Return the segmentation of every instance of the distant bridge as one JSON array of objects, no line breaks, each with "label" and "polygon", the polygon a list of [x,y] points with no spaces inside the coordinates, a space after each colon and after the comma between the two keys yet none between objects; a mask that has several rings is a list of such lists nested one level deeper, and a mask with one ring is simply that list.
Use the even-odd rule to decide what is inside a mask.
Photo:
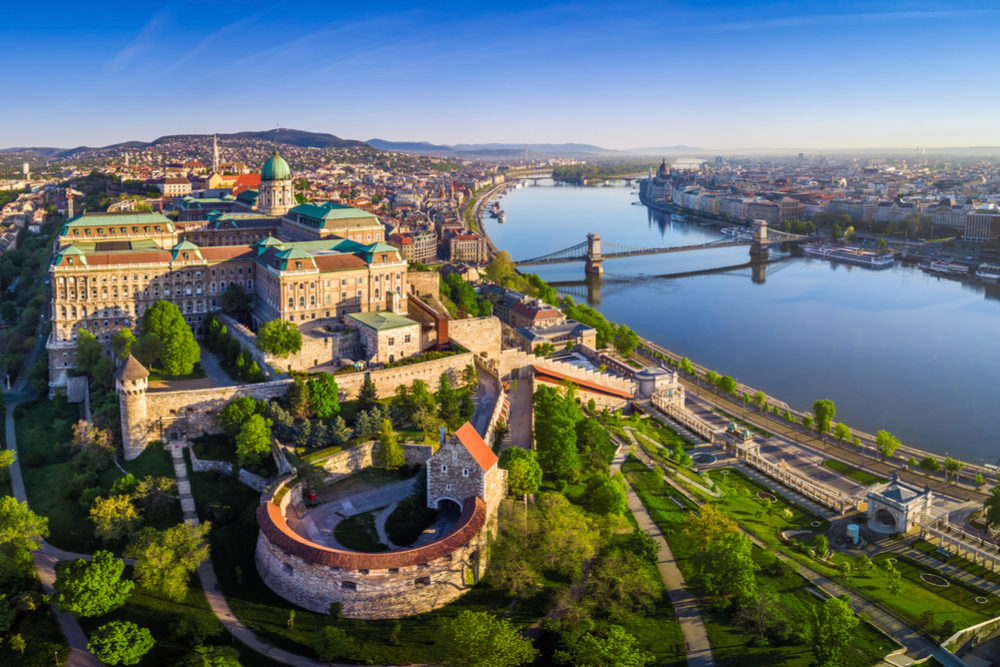
[{"label": "distant bridge", "polygon": [[[742,235],[721,238],[715,241],[695,245],[642,248],[610,243],[602,243],[600,235],[592,233],[587,235],[587,241],[559,251],[545,255],[515,262],[516,266],[530,266],[584,261],[586,273],[603,275],[603,260],[638,256],[740,246],[749,246],[751,258],[766,258],[769,253],[769,245],[779,243],[800,243],[817,239],[821,237],[800,235],[779,231],[769,230],[766,221],[755,220],[753,229]],[[605,248],[611,252],[604,252]]]},{"label": "distant bridge", "polygon": [[[648,177],[648,172],[638,172],[638,173],[615,176],[586,178],[569,178],[564,180],[576,181],[580,181],[584,184],[591,182],[603,181],[605,183],[615,180],[623,180],[629,184],[637,180],[643,179]],[[533,170],[529,171],[507,172],[507,177],[512,179],[523,180],[531,180],[537,183],[538,180],[554,178],[552,170]]]}]

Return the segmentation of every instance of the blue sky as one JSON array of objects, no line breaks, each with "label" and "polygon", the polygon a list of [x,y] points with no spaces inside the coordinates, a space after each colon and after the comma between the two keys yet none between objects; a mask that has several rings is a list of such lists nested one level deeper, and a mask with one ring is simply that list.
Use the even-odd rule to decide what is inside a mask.
[{"label": "blue sky", "polygon": [[681,144],[710,148],[924,146],[1000,145],[998,74],[1000,6],[995,3],[897,2],[724,2],[719,0],[542,4],[518,1],[477,5],[446,0],[422,6],[383,2],[220,2],[22,4],[6,9],[0,29],[7,83],[0,125],[0,147],[99,145],[187,132],[210,133],[285,127],[326,132],[353,139],[425,140],[437,143],[510,142],[582,142],[618,149]]}]

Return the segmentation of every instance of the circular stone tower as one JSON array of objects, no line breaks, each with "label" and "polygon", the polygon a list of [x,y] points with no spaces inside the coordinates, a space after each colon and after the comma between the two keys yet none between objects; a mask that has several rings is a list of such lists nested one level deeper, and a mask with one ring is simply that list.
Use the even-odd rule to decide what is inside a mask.
[{"label": "circular stone tower", "polygon": [[149,372],[130,354],[128,358],[114,374],[120,402],[123,447],[125,460],[133,460],[143,452],[147,444],[147,411],[146,396]]}]

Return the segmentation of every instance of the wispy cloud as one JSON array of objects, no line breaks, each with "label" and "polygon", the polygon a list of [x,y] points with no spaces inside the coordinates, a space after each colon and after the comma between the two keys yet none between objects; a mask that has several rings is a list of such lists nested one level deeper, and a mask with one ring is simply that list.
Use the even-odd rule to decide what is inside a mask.
[{"label": "wispy cloud", "polygon": [[149,50],[154,46],[155,37],[170,20],[169,5],[159,9],[140,31],[138,35],[127,45],[110,61],[105,65],[105,69],[112,72],[119,72],[130,64],[140,54]]},{"label": "wispy cloud", "polygon": [[730,22],[701,26],[702,29],[713,31],[727,31],[756,30],[840,23],[854,23],[908,20],[934,20],[968,18],[999,14],[1000,10],[944,10],[942,11],[914,11],[811,15],[795,16],[785,18],[765,19]]}]

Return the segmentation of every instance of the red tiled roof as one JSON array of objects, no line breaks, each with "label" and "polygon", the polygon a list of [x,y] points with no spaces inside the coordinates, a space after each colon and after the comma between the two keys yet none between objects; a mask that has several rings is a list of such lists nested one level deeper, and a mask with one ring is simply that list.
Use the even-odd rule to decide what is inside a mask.
[{"label": "red tiled roof", "polygon": [[366,261],[357,255],[344,253],[346,254],[324,255],[314,255],[313,258],[317,268],[321,271],[332,271],[367,267]]},{"label": "red tiled roof", "polygon": [[262,534],[273,544],[287,554],[317,565],[355,570],[365,569],[376,570],[407,567],[425,564],[454,552],[471,541],[486,522],[486,506],[483,500],[476,495],[464,500],[462,513],[454,530],[441,539],[422,546],[390,552],[376,553],[349,552],[326,547],[310,542],[290,529],[279,507],[268,501],[257,508],[257,521]]},{"label": "red tiled roof", "polygon": [[240,258],[251,259],[255,257],[253,246],[223,246],[201,247],[200,250],[203,258],[207,260],[227,260]]},{"label": "red tiled roof", "polygon": [[153,252],[127,252],[111,254],[102,254],[86,255],[87,266],[91,267],[133,263],[160,263],[169,262],[171,258],[171,254],[166,251],[155,251]]},{"label": "red tiled roof", "polygon": [[542,309],[527,305],[521,302],[517,302],[509,309],[533,320],[551,318],[557,318],[561,317],[561,312],[554,308],[546,308]]},{"label": "red tiled roof", "polygon": [[484,471],[490,470],[498,461],[497,457],[485,442],[474,427],[471,422],[466,422],[455,434],[459,440]]},{"label": "red tiled roof", "polygon": [[552,384],[559,384],[564,380],[568,380],[579,387],[583,390],[626,399],[631,399],[633,396],[621,390],[605,386],[546,369],[536,365],[532,365],[536,380]]}]

